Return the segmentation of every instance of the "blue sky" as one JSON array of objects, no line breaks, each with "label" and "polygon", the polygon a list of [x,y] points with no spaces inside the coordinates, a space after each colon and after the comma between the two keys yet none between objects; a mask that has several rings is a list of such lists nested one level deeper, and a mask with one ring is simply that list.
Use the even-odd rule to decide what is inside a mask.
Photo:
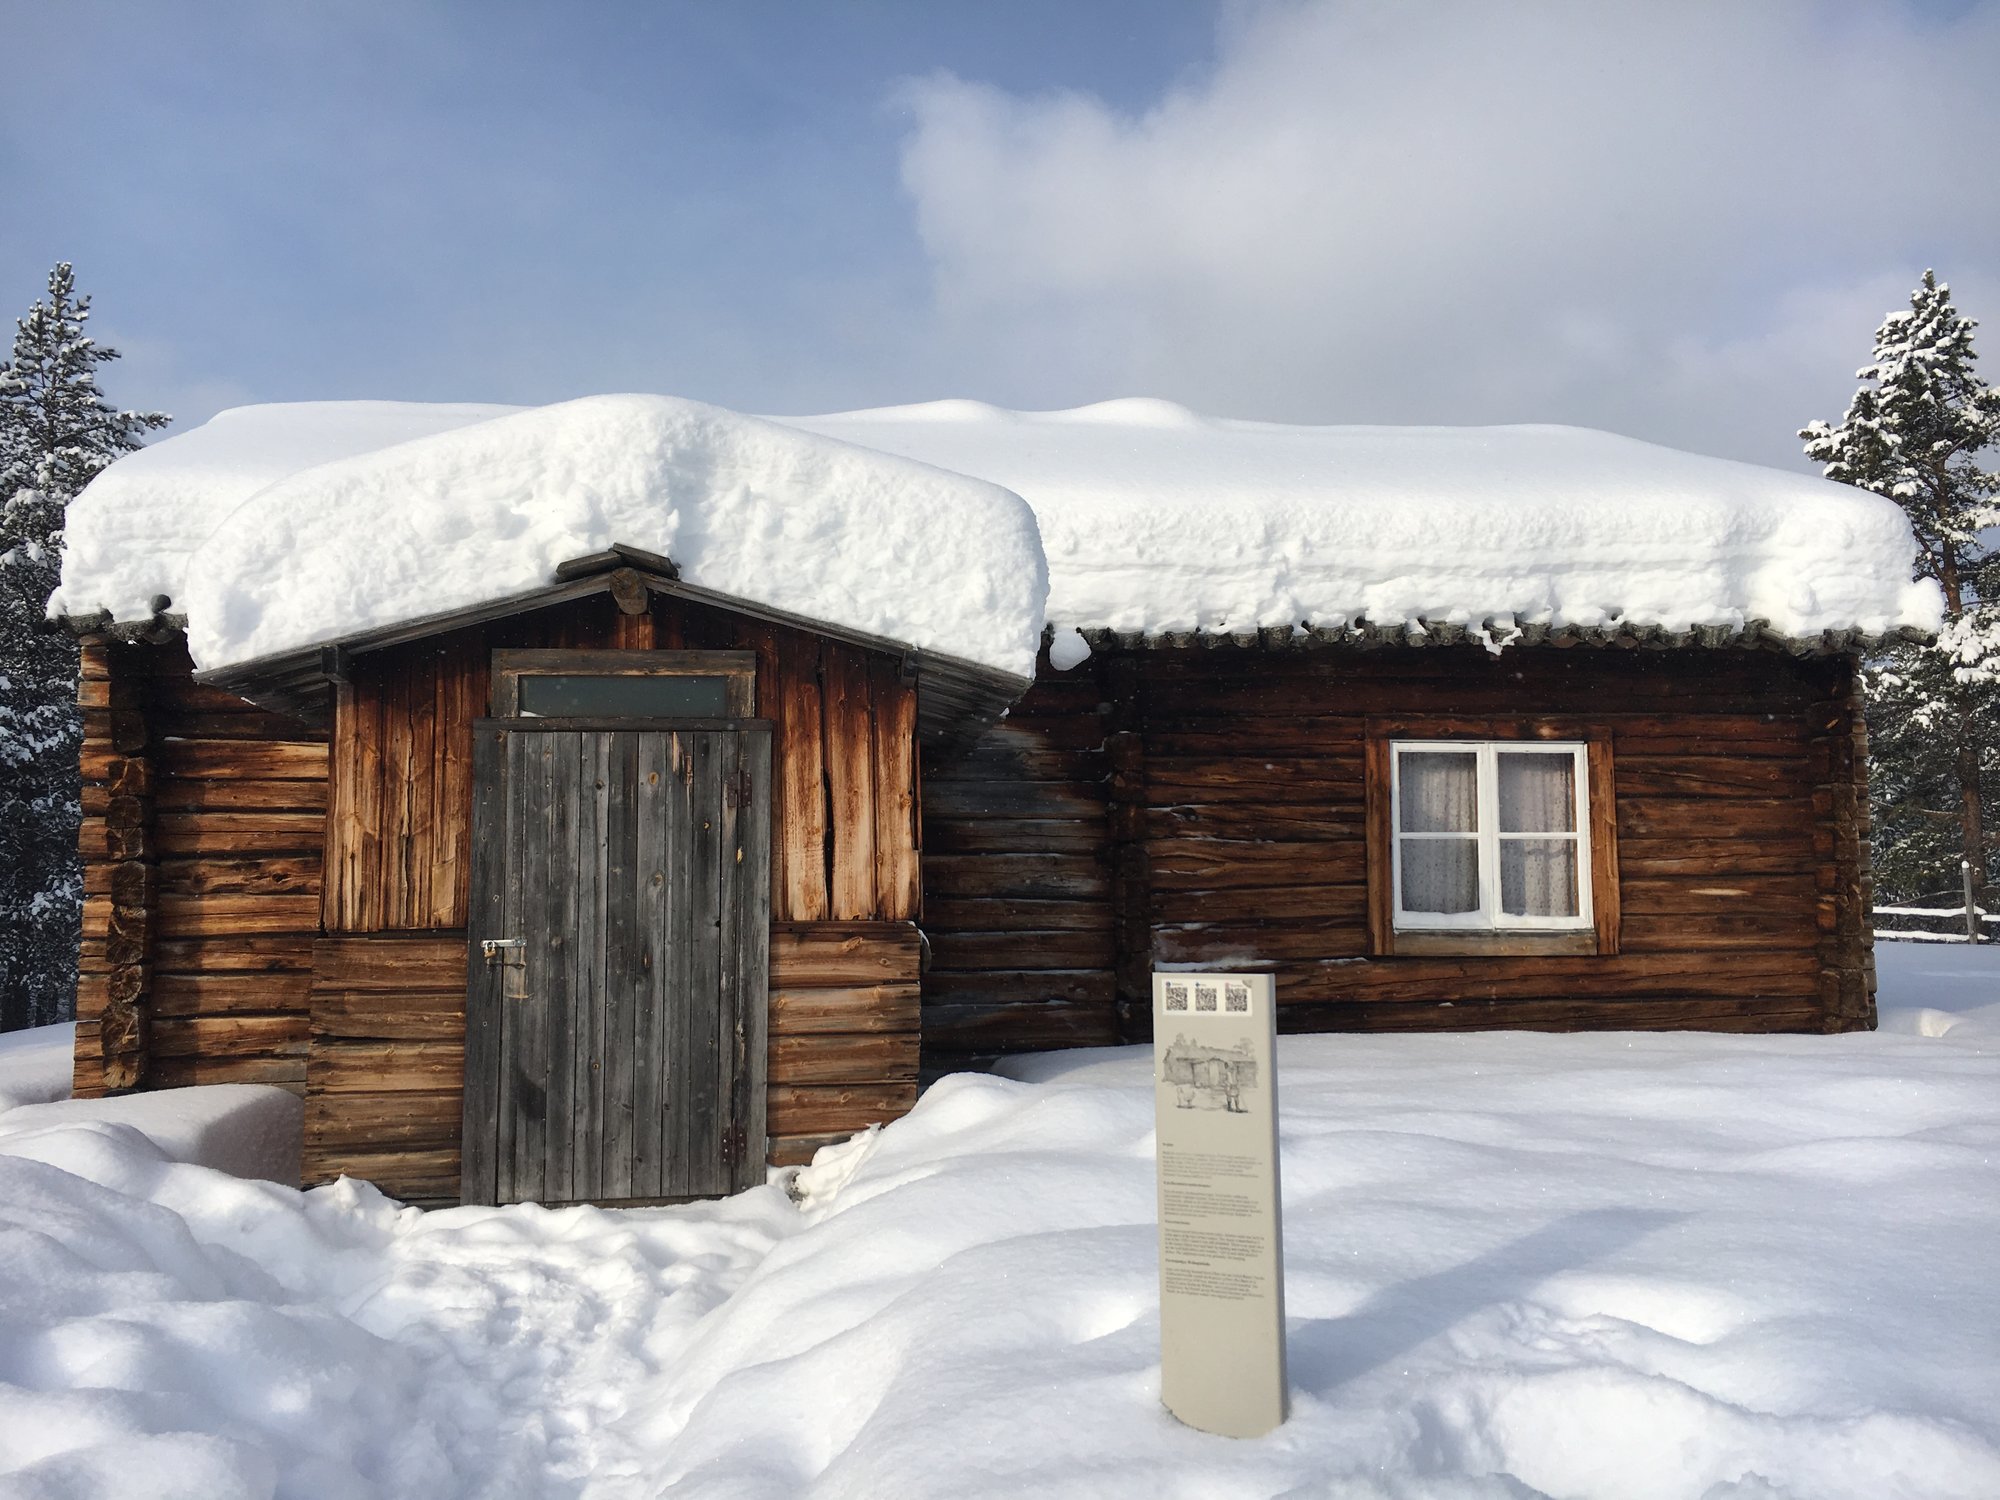
[{"label": "blue sky", "polygon": [[51,261],[73,259],[105,335],[127,351],[112,393],[195,421],[239,401],[339,397],[544,401],[601,390],[658,389],[770,412],[828,410],[952,395],[1037,407],[1154,393],[1219,414],[1304,421],[1573,421],[1769,462],[1796,462],[1791,428],[1843,405],[1875,322],[1933,262],[2000,337],[2000,197],[1989,146],[2000,130],[2000,17],[1992,4],[1571,6],[1118,3],[272,4],[0,3],[0,49],[14,60],[0,110],[0,310],[25,309]]}]

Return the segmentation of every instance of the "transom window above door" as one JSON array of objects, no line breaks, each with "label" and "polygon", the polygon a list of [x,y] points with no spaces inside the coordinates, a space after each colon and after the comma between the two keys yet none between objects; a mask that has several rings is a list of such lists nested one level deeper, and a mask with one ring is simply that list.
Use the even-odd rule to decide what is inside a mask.
[{"label": "transom window above door", "polygon": [[1587,929],[1593,924],[1587,744],[1583,743],[1403,740],[1390,744],[1394,927],[1408,931],[1560,931]]},{"label": "transom window above door", "polygon": [[497,717],[604,719],[739,719],[754,716],[755,653],[739,651],[620,651],[504,650],[493,653],[493,712]]}]

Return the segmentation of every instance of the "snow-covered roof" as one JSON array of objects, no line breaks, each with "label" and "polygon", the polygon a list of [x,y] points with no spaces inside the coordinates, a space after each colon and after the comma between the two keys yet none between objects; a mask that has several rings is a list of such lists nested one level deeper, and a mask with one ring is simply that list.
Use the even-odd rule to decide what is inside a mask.
[{"label": "snow-covered roof", "polygon": [[171,595],[199,667],[215,670],[523,594],[549,584],[558,564],[621,544],[673,558],[686,584],[795,616],[1028,678],[1043,624],[1046,578],[1034,516],[1020,498],[994,484],[700,403],[658,396],[620,394],[531,408],[322,403],[237,409],[112,465],[74,503],[57,613],[146,619],[154,595]]},{"label": "snow-covered roof", "polygon": [[201,666],[221,667],[525,592],[549,582],[558,563],[620,543],[671,556],[691,584],[823,622],[1026,676],[1040,624],[1140,636],[1271,631],[1464,627],[1492,642],[1558,630],[1763,630],[1793,640],[1936,629],[1941,603],[1934,584],[1912,583],[1913,537],[1895,504],[1824,480],[1569,427],[1319,427],[1208,419],[1163,401],[1130,400],[1031,414],[960,401],[800,418],[759,419],[669,397],[606,396],[538,408],[351,402],[240,408],[113,464],[71,507],[68,554],[54,612],[144,620],[154,595],[171,595]]},{"label": "snow-covered roof", "polygon": [[1886,499],[1813,477],[1688,453],[1593,430],[1551,425],[1477,428],[1289,425],[1204,418],[1165,401],[1120,400],[1068,411],[1017,412],[960,400],[780,421],[995,481],[1024,496],[1036,511],[1050,568],[1049,618],[1057,627],[1147,635],[1353,625],[1458,624],[1503,640],[1519,626],[1766,629],[1785,638],[1937,628],[1941,600],[1933,583],[1911,583],[1915,546],[1903,513]]}]

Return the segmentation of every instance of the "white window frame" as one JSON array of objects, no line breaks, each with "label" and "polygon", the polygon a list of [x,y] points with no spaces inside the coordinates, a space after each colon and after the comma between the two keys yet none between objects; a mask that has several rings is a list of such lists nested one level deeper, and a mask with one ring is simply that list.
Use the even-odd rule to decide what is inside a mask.
[{"label": "white window frame", "polygon": [[[1590,787],[1588,746],[1586,742],[1526,740],[1392,740],[1389,745],[1391,792],[1390,821],[1393,927],[1405,931],[1580,931],[1594,927],[1589,806]],[[1405,839],[1465,839],[1462,833],[1404,833],[1401,827],[1400,802],[1401,759],[1405,752],[1474,753],[1476,760],[1478,827],[1477,837],[1480,905],[1476,911],[1461,913],[1407,912],[1402,906],[1402,852]],[[1567,754],[1573,759],[1574,832],[1501,834],[1498,825],[1498,756],[1502,754]],[[1503,840],[1573,838],[1576,844],[1577,915],[1560,917],[1507,915],[1501,908],[1499,851]]]}]

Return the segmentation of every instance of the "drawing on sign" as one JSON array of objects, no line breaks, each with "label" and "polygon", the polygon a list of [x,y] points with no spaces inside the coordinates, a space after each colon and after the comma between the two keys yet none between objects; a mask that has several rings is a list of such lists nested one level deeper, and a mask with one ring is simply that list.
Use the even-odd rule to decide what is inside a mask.
[{"label": "drawing on sign", "polygon": [[1228,1049],[1191,1042],[1181,1033],[1167,1049],[1160,1060],[1160,1081],[1174,1087],[1178,1109],[1224,1110],[1231,1113],[1247,1113],[1241,1095],[1258,1088],[1258,1066],[1248,1040]]}]

